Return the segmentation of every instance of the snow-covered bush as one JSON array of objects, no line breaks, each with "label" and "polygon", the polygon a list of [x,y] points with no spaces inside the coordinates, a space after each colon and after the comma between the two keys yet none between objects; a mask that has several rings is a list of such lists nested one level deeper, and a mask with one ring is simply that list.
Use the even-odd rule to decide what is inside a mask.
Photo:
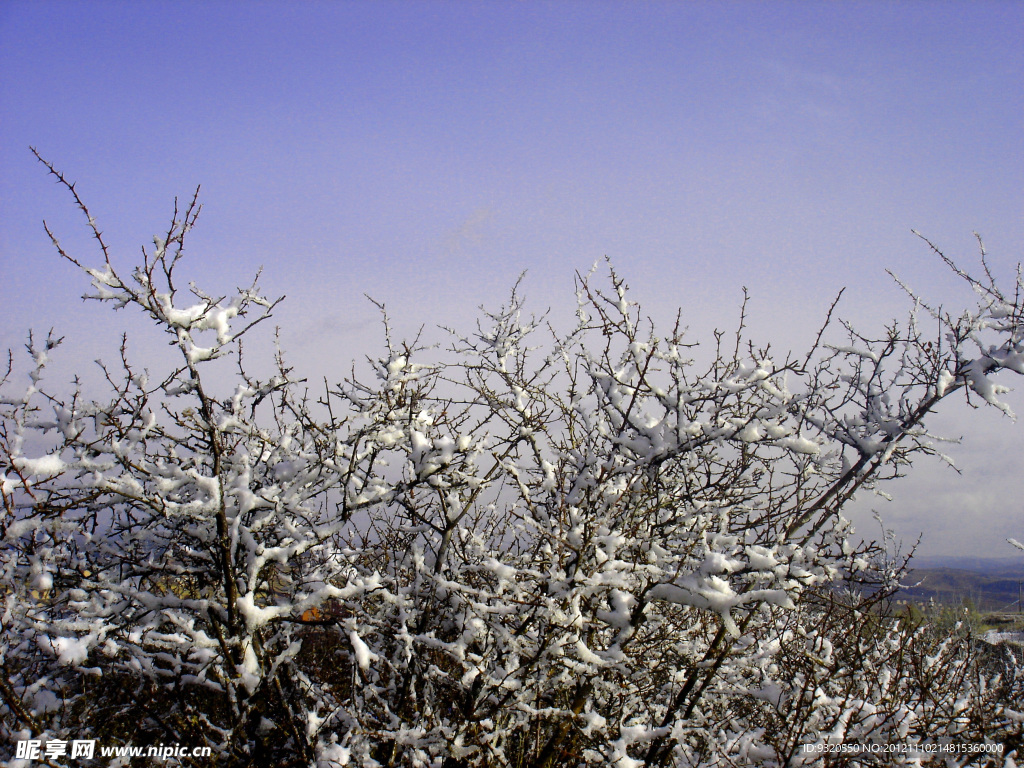
[{"label": "snow-covered bush", "polygon": [[[936,453],[924,423],[939,401],[963,393],[1005,410],[996,373],[1024,373],[1023,283],[1003,294],[989,273],[978,282],[946,260],[977,294],[978,306],[959,315],[941,312],[915,297],[911,318],[873,338],[829,322],[806,354],[785,356],[746,343],[743,329],[717,338],[704,366],[679,325],[659,336],[613,271],[604,289],[588,276],[578,280],[576,328],[561,334],[525,313],[518,290],[469,334],[452,332],[445,356],[389,338],[369,378],[353,377],[312,396],[279,356],[274,374],[257,379],[242,365],[241,342],[276,306],[254,283],[229,298],[179,285],[182,248],[199,210],[194,199],[132,272],[117,266],[75,189],[50,167],[88,218],[103,261],[94,267],[54,245],[91,280],[90,298],[141,312],[177,346],[178,362],[165,370],[142,369],[123,351],[106,397],[51,391],[43,373],[58,340],[30,338],[27,387],[11,365],[0,389],[0,593],[5,604],[0,621],[0,754],[12,759],[14,740],[30,738],[204,744],[225,765],[412,766],[703,766],[921,763],[919,753],[829,753],[827,744],[968,743],[1002,744],[1005,756],[1022,743],[1021,673],[983,669],[970,639],[908,624],[879,609],[903,572],[883,546],[854,544],[842,508],[856,492],[905,473],[914,458]],[[978,754],[946,755],[955,764],[978,762]]]}]

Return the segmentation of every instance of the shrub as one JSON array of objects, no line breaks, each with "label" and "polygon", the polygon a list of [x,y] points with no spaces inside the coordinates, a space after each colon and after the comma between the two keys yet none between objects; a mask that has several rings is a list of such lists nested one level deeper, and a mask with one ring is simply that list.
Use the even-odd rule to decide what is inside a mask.
[{"label": "shrub", "polygon": [[[90,299],[140,312],[167,335],[179,354],[177,365],[151,373],[122,354],[105,399],[49,391],[43,373],[58,340],[30,338],[28,387],[16,390],[13,368],[3,380],[0,449],[2,480],[2,707],[4,740],[83,738],[208,745],[224,765],[489,766],[688,766],[911,763],[921,755],[827,753],[825,745],[964,742],[1020,747],[1022,718],[1008,706],[1022,692],[1020,672],[981,673],[968,637],[927,631],[872,608],[891,591],[901,572],[882,546],[854,544],[842,508],[857,492],[902,475],[919,456],[936,454],[924,422],[940,401],[963,393],[1005,410],[995,374],[1024,371],[1021,281],[1007,294],[994,282],[982,256],[983,280],[977,280],[932,248],[978,295],[975,309],[952,315],[917,298],[907,323],[890,323],[876,339],[830,319],[806,354],[783,356],[745,341],[743,321],[734,335],[716,334],[711,362],[698,366],[680,324],[659,336],[613,270],[604,286],[579,278],[576,327],[560,334],[525,313],[518,287],[469,334],[451,333],[447,358],[390,337],[369,378],[351,377],[313,396],[278,355],[275,373],[258,379],[242,363],[240,341],[268,319],[276,305],[254,282],[231,299],[182,284],[177,270],[199,209],[194,198],[130,273],[114,264],[94,220],[72,185],[48,165],[87,217],[102,261],[93,268],[53,243],[91,282]],[[949,755],[967,765],[985,755]]]}]

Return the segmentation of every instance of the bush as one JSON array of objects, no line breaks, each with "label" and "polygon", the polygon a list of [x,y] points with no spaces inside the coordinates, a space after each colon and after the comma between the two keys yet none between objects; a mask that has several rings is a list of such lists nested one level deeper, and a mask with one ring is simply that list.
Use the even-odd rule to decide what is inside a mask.
[{"label": "bush", "polygon": [[[103,261],[92,268],[54,243],[62,257],[89,276],[93,300],[142,312],[178,348],[178,365],[153,373],[122,356],[105,399],[49,391],[44,368],[58,341],[30,338],[28,387],[16,391],[11,368],[2,383],[2,465],[2,701],[4,745],[26,738],[207,745],[224,765],[417,766],[671,766],[892,764],[920,754],[829,754],[825,744],[989,743],[1010,752],[1021,744],[1020,672],[981,673],[968,637],[919,628],[875,608],[893,589],[904,567],[878,545],[854,545],[842,508],[856,492],[902,475],[916,457],[935,454],[924,422],[940,401],[963,393],[1005,410],[994,374],[1024,371],[1021,283],[1003,293],[987,271],[978,281],[933,249],[978,294],[978,307],[954,316],[913,297],[915,312],[874,339],[828,319],[811,350],[783,358],[736,335],[717,334],[711,363],[698,367],[680,323],[660,337],[612,270],[604,288],[582,276],[577,285],[577,326],[562,334],[525,315],[518,289],[469,334],[451,333],[448,357],[431,360],[419,343],[387,341],[368,379],[354,376],[312,396],[279,356],[274,374],[258,379],[242,363],[240,342],[277,306],[253,283],[230,299],[180,284],[182,249],[199,211],[194,198],[130,274],[117,266],[74,187],[49,165],[87,217]],[[968,754],[947,757],[964,765],[988,759]]]}]

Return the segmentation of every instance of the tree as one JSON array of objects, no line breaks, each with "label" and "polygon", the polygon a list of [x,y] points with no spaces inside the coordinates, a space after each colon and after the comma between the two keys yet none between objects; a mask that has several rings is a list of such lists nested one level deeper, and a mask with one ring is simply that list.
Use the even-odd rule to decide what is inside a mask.
[{"label": "tree", "polygon": [[975,764],[1021,747],[1020,671],[985,672],[969,637],[911,625],[883,609],[905,565],[882,544],[855,545],[841,509],[857,493],[904,474],[917,457],[937,454],[925,424],[939,402],[963,393],[1006,411],[996,373],[1024,373],[1022,279],[1007,294],[995,283],[982,252],[980,281],[928,245],[977,294],[978,307],[954,316],[915,297],[911,317],[873,338],[829,317],[808,353],[783,357],[745,341],[743,317],[734,335],[716,334],[711,362],[699,367],[680,323],[660,337],[613,270],[604,289],[589,275],[578,278],[576,327],[562,334],[526,314],[517,284],[503,308],[484,312],[473,333],[449,332],[449,355],[433,357],[418,341],[394,342],[385,319],[385,351],[370,369],[312,395],[278,353],[274,374],[258,379],[243,365],[242,342],[277,306],[253,283],[228,298],[179,285],[185,241],[200,212],[195,196],[130,274],[114,264],[95,222],[72,184],[47,163],[87,218],[103,263],[91,268],[53,241],[60,255],[91,279],[90,299],[144,313],[177,347],[178,365],[154,374],[131,361],[124,345],[105,400],[49,391],[44,368],[59,340],[30,338],[28,387],[18,391],[12,362],[2,388],[2,633],[4,744],[27,738],[203,745],[229,765],[486,766],[615,765],[620,766],[919,764],[930,755],[837,752],[834,745],[977,743],[983,750],[949,757],[956,764]]}]

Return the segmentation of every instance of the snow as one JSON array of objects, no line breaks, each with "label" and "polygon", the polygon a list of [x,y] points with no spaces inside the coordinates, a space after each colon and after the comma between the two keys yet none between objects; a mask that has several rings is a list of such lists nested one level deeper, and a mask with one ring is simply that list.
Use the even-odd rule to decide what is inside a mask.
[{"label": "snow", "polygon": [[273,620],[290,612],[290,606],[273,606],[261,607],[256,605],[254,594],[250,592],[237,597],[236,606],[245,623],[247,632],[253,633]]},{"label": "snow", "polygon": [[820,446],[815,442],[803,437],[789,437],[779,440],[779,444],[795,453],[806,455],[817,455],[820,451]]},{"label": "snow", "polygon": [[604,666],[607,662],[588,648],[582,640],[578,639],[575,644],[576,653],[581,661],[587,664],[598,666]]},{"label": "snow", "polygon": [[53,585],[53,577],[49,572],[41,571],[34,576],[31,582],[31,588],[40,592],[45,592],[51,589]]},{"label": "snow", "polygon": [[261,667],[252,642],[251,638],[245,638],[243,642],[242,657],[242,663],[237,670],[241,678],[243,685],[250,694],[256,691],[262,679]]},{"label": "snow", "polygon": [[39,637],[39,645],[45,651],[49,651],[55,655],[59,664],[65,666],[82,664],[86,661],[89,651],[89,645],[88,638],[64,637],[49,638]]},{"label": "snow", "polygon": [[355,629],[349,630],[348,637],[350,642],[358,665],[361,670],[366,671],[369,669],[372,662],[378,659],[377,655],[371,651],[369,647],[358,634]]},{"label": "snow", "polygon": [[776,439],[783,438],[791,434],[792,432],[791,428],[783,424],[770,424],[765,425],[766,433],[769,438]]},{"label": "snow", "polygon": [[955,379],[954,375],[944,368],[939,374],[936,386],[936,395],[940,398],[944,396],[950,385],[954,383]]},{"label": "snow", "polygon": [[749,546],[745,549],[749,569],[757,571],[774,569],[779,564],[773,551],[760,546]]},{"label": "snow", "polygon": [[761,425],[756,422],[751,422],[744,427],[737,435],[739,439],[745,442],[755,442],[761,440],[765,434],[762,430]]},{"label": "snow", "polygon": [[341,768],[350,764],[351,758],[351,749],[340,745],[336,743],[332,743],[320,748],[318,754],[316,768]]},{"label": "snow", "polygon": [[231,341],[230,328],[230,320],[236,316],[239,309],[235,306],[224,308],[218,306],[210,308],[193,326],[199,330],[216,330],[218,345],[225,345]]},{"label": "snow", "polygon": [[59,454],[52,454],[34,459],[29,459],[21,457],[14,459],[15,466],[26,476],[34,475],[39,476],[55,476],[64,471],[67,465],[61,459]]}]

